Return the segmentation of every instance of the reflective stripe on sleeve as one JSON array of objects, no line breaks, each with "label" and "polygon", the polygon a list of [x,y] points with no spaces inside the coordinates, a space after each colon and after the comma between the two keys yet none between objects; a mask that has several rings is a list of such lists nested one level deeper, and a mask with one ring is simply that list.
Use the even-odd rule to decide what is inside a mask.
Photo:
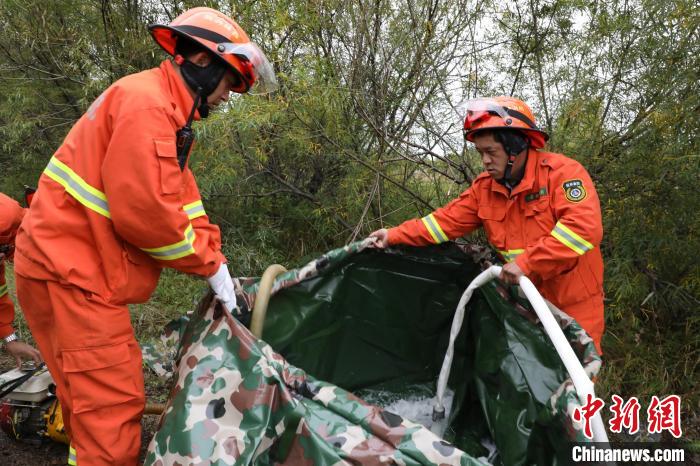
[{"label": "reflective stripe on sleeve", "polygon": [[1,286],[0,287],[0,298],[6,295],[8,291],[8,288],[6,284]]},{"label": "reflective stripe on sleeve", "polygon": [[71,466],[77,466],[77,454],[75,449],[70,444],[69,448],[69,452],[67,464]]},{"label": "reflective stripe on sleeve", "polygon": [[511,250],[498,250],[498,254],[499,252],[507,262],[512,262],[519,255],[521,254],[526,250],[522,249],[515,249]]},{"label": "reflective stripe on sleeve", "polygon": [[560,222],[557,222],[554,229],[552,230],[551,235],[578,254],[581,255],[594,248],[592,244],[581,237]]},{"label": "reflective stripe on sleeve", "polygon": [[196,201],[191,203],[184,206],[183,205],[183,209],[188,216],[190,220],[206,215],[201,199]]},{"label": "reflective stripe on sleeve", "polygon": [[84,206],[95,212],[111,219],[107,199],[105,194],[87,183],[70,168],[55,157],[52,157],[44,171],[47,176],[61,185],[73,197]]},{"label": "reflective stripe on sleeve", "polygon": [[[103,216],[111,219],[106,194],[91,186],[80,177],[70,168],[53,156],[44,171],[47,176],[61,185],[73,197],[85,207]],[[195,235],[191,223],[185,231],[184,239],[177,243],[157,248],[141,248],[153,258],[161,260],[174,260],[195,253],[194,246]],[[191,219],[206,215],[201,200],[182,206],[189,219]]]},{"label": "reflective stripe on sleeve", "polygon": [[194,247],[195,235],[191,224],[186,228],[183,240],[173,244],[157,248],[140,248],[152,257],[159,260],[174,260],[195,253]]},{"label": "reflective stripe on sleeve", "polygon": [[436,220],[433,214],[429,214],[429,215],[421,219],[427,230],[436,244],[439,244],[448,241],[449,239],[442,229],[439,224]]}]

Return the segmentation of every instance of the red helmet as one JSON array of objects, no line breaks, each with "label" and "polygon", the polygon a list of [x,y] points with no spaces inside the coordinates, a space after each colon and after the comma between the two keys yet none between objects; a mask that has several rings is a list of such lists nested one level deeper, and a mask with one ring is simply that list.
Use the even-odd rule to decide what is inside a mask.
[{"label": "red helmet", "polygon": [[217,10],[205,7],[198,7],[186,11],[173,20],[169,25],[154,24],[149,26],[149,30],[157,43],[170,55],[175,56],[177,37],[185,37],[199,44],[222,59],[241,80],[241,84],[232,90],[236,92],[266,93],[274,90],[277,86],[272,66],[264,54],[257,45],[250,41],[249,37],[235,21]]},{"label": "red helmet", "polygon": [[487,129],[509,128],[519,130],[527,136],[533,148],[542,148],[549,137],[547,133],[536,127],[534,115],[528,105],[516,98],[504,96],[499,96],[492,98],[482,98],[469,100],[459,105],[463,117],[465,138],[469,141],[473,141],[473,136],[476,132]]}]

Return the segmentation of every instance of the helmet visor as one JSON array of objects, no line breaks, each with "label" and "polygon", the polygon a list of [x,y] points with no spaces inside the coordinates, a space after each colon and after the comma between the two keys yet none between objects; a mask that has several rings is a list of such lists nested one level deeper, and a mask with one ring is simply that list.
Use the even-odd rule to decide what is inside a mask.
[{"label": "helmet visor", "polygon": [[242,43],[236,43],[226,42],[217,44],[216,51],[223,55],[228,54],[237,56],[247,75],[254,77],[254,84],[247,92],[251,94],[266,94],[272,92],[278,88],[277,82],[272,65],[259,47],[252,42]]},{"label": "helmet visor", "polygon": [[492,116],[500,116],[504,121],[509,117],[506,109],[493,99],[484,98],[466,100],[457,105],[456,109],[465,132],[471,131],[476,124]]}]

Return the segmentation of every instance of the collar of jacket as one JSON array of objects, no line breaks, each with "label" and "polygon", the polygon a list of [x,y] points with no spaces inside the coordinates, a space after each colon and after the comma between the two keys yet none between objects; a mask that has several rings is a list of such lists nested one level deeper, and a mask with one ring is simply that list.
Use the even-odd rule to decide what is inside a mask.
[{"label": "collar of jacket", "polygon": [[[164,83],[168,92],[171,97],[171,102],[175,111],[177,122],[180,127],[185,126],[188,117],[194,103],[194,99],[184,81],[178,74],[170,60],[164,60],[159,66],[164,78]],[[197,122],[201,119],[198,109],[193,117]]]},{"label": "collar of jacket", "polygon": [[524,176],[515,188],[511,192],[503,185],[491,179],[491,190],[497,192],[501,192],[507,197],[512,197],[522,192],[531,190],[536,176],[537,165],[539,162],[539,153],[537,150],[530,148],[528,152],[528,158],[526,163]]}]

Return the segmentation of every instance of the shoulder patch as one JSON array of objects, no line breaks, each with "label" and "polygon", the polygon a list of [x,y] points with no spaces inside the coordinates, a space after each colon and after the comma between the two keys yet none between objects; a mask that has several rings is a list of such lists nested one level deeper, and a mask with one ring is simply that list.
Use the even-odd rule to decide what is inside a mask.
[{"label": "shoulder patch", "polygon": [[573,179],[564,182],[562,186],[565,193],[566,199],[571,202],[577,203],[583,200],[587,197],[587,193],[583,185],[582,180],[578,179]]}]

